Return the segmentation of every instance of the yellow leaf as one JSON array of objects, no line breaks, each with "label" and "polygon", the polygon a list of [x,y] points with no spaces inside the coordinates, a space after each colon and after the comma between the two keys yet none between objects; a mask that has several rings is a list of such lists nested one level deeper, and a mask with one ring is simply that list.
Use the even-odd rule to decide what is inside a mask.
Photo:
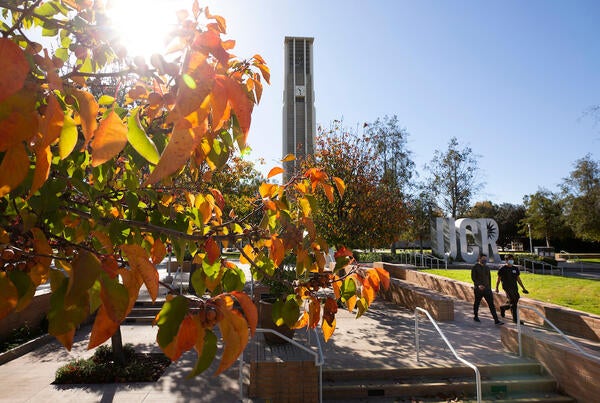
[{"label": "yellow leaf", "polygon": [[326,343],[334,332],[336,326],[336,322],[335,318],[331,321],[331,325],[328,321],[324,320],[322,322],[322,326],[323,336]]},{"label": "yellow leaf", "polygon": [[299,201],[301,209],[302,209],[303,216],[306,217],[310,216],[312,209],[309,200],[306,198],[301,198]]},{"label": "yellow leaf", "polygon": [[77,124],[73,118],[68,114],[65,117],[59,139],[59,143],[58,145],[59,151],[59,155],[62,160],[69,156],[73,150],[77,142],[78,138]]},{"label": "yellow leaf", "polygon": [[246,255],[250,259],[255,261],[256,255],[252,246],[252,245],[248,244],[243,247],[243,252],[245,252],[240,255],[240,263],[243,264],[250,264],[251,262],[246,259]]},{"label": "yellow leaf", "polygon": [[155,301],[158,295],[159,279],[158,272],[153,264],[150,262],[148,254],[145,249],[138,245],[131,245],[122,245],[121,248],[125,254],[133,270],[137,271],[142,277],[150,295],[152,300]]},{"label": "yellow leaf", "polygon": [[37,146],[43,148],[52,144],[59,138],[62,130],[64,119],[64,113],[56,97],[53,93],[50,93],[47,100],[47,107],[46,105],[44,116],[40,118],[39,128],[39,132],[41,136],[41,140],[37,144]]},{"label": "yellow leaf", "polygon": [[279,174],[283,173],[285,171],[280,167],[273,167],[269,172],[267,178],[268,179]]},{"label": "yellow leaf", "polygon": [[282,162],[287,162],[294,161],[296,159],[295,155],[290,153],[291,154],[287,154],[282,160]]},{"label": "yellow leaf", "polygon": [[344,181],[340,178],[337,177],[333,177],[336,187],[340,196],[342,199],[345,192],[345,188],[346,188]]},{"label": "yellow leaf", "polygon": [[92,149],[92,166],[96,167],[106,162],[114,157],[121,152],[127,143],[127,137],[128,129],[116,112],[110,111],[108,115],[100,124],[94,135],[91,145]]},{"label": "yellow leaf", "polygon": [[29,157],[23,145],[24,144],[18,144],[6,151],[0,165],[0,197],[3,197],[17,187],[25,178],[29,170]]},{"label": "yellow leaf", "polygon": [[346,301],[349,312],[352,312],[354,309],[356,305],[357,300],[357,296],[355,295],[353,295]]}]

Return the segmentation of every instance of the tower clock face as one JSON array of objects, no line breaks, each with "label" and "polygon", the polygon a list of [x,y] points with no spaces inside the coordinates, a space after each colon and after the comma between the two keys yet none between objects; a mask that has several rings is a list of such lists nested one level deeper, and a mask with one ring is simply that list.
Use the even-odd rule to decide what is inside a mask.
[{"label": "tower clock face", "polygon": [[305,96],[305,86],[301,86],[299,85],[295,87],[295,95],[298,96]]}]

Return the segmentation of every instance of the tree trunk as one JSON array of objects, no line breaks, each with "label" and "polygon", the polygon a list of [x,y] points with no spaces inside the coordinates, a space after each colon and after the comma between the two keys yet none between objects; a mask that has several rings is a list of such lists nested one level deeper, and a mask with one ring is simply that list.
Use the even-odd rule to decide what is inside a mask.
[{"label": "tree trunk", "polygon": [[121,332],[120,325],[117,330],[111,338],[112,351],[114,362],[121,365],[125,365],[125,359]]}]

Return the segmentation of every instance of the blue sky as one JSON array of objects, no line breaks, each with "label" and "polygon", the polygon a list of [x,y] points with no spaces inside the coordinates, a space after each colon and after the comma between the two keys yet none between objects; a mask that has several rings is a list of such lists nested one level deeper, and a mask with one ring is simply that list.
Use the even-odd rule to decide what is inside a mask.
[{"label": "blue sky", "polygon": [[272,81],[254,115],[250,138],[254,156],[264,157],[269,167],[277,164],[281,156],[281,128],[283,81],[283,42],[285,36],[314,36],[314,73],[317,122],[327,127],[332,120],[342,118],[351,127],[394,113],[409,133],[408,145],[419,172],[424,173],[423,164],[430,161],[435,149],[445,150],[451,137],[457,137],[461,146],[470,146],[477,155],[484,187],[476,199],[500,202],[521,203],[524,195],[534,193],[541,187],[554,191],[573,168],[574,162],[588,153],[596,160],[600,158],[600,127],[584,113],[590,106],[600,104],[600,56],[598,42],[600,30],[600,2],[594,1],[307,1],[298,2],[267,0],[257,1],[210,1],[211,12],[222,15],[227,19],[229,36],[236,40],[236,55],[246,57],[259,52],[271,66]]},{"label": "blue sky", "polygon": [[[352,0],[293,1],[281,0],[200,0],[200,6],[208,4],[212,13],[224,16],[227,20],[229,37],[236,40],[235,54],[243,58],[259,53],[265,58],[271,69],[271,85],[265,88],[261,103],[255,110],[249,141],[253,151],[250,157],[266,159],[265,173],[281,159],[283,74],[283,45],[285,36],[314,36],[314,75],[317,123],[327,127],[333,120],[342,118],[347,126],[356,127],[386,115],[397,115],[400,123],[410,134],[407,144],[422,178],[425,173],[423,165],[431,160],[434,150],[446,150],[450,137],[457,137],[461,147],[468,146],[479,156],[480,180],[486,184],[474,201],[521,203],[524,195],[535,193],[540,188],[557,191],[558,185],[571,171],[576,160],[591,152],[593,159],[600,159],[600,125],[584,113],[592,106],[600,104],[600,23],[600,1],[549,0],[545,1],[520,0],[486,1],[376,0],[367,2]],[[164,24],[168,16],[174,15],[166,6],[176,9],[191,7],[192,0],[146,0],[139,2],[145,10],[156,11],[160,22],[151,25],[147,16],[135,18],[135,29],[146,22],[146,28]],[[142,39],[146,44],[155,42],[146,33]],[[122,12],[130,25],[132,12]],[[117,0],[130,7],[132,0]]]}]

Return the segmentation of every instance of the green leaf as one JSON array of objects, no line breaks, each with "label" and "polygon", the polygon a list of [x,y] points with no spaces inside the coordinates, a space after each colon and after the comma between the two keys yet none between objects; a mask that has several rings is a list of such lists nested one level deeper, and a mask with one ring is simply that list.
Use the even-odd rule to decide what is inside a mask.
[{"label": "green leaf", "polygon": [[200,296],[203,295],[206,289],[204,278],[204,272],[201,270],[195,270],[191,277],[191,282],[196,294]]},{"label": "green leaf", "polygon": [[190,379],[206,370],[211,364],[214,360],[217,350],[217,338],[215,334],[210,330],[206,329],[204,339],[203,349],[199,356],[194,368],[187,378]]},{"label": "green leaf", "polygon": [[63,127],[62,127],[58,146],[60,159],[62,160],[69,156],[77,144],[78,136],[77,124],[69,115],[65,115],[65,118],[63,122]]},{"label": "green leaf", "polygon": [[55,56],[65,62],[68,60],[69,56],[69,50],[64,47],[60,47],[62,48],[58,48],[55,52]]},{"label": "green leaf", "polygon": [[111,105],[115,102],[115,98],[111,96],[107,95],[102,95],[98,100],[98,104],[101,105]]},{"label": "green leaf", "polygon": [[35,286],[32,282],[29,276],[25,273],[21,271],[13,271],[8,273],[9,280],[15,285],[18,295],[18,301],[14,311],[18,312],[25,308],[29,304],[33,298],[35,294]]},{"label": "green leaf", "polygon": [[119,283],[117,279],[110,279],[104,272],[101,278],[101,286],[102,284],[100,295],[109,316],[113,321],[119,323],[125,319],[129,302],[129,293],[127,289],[123,284]]},{"label": "green leaf", "polygon": [[342,301],[346,301],[350,299],[352,296],[356,295],[356,285],[355,281],[351,278],[347,277],[343,282],[340,288],[341,295]]},{"label": "green leaf", "polygon": [[365,312],[367,311],[368,307],[368,303],[365,298],[360,298],[359,300],[358,298],[356,305],[357,309],[357,313],[356,318],[357,319]]},{"label": "green leaf", "polygon": [[300,315],[300,308],[294,296],[291,296],[283,305],[281,313],[284,323],[289,326],[293,326],[297,322]]},{"label": "green leaf", "polygon": [[68,282],[65,277],[50,298],[50,308],[47,315],[48,321],[48,332],[53,335],[61,335],[70,332],[82,323],[87,317],[89,313],[88,308],[89,306],[88,295],[85,293],[80,296],[81,299],[72,305],[66,306],[64,299],[68,286]]},{"label": "green leaf", "polygon": [[211,266],[206,260],[202,260],[202,268],[205,274],[212,279],[216,279],[220,271],[221,266],[221,262],[219,260],[215,261]]},{"label": "green leaf", "polygon": [[170,344],[176,336],[178,332],[180,324],[188,311],[189,302],[188,299],[180,295],[178,295],[171,300],[165,302],[159,314],[159,318],[157,324],[159,328],[157,336],[157,340],[160,347],[164,348]]},{"label": "green leaf", "polygon": [[235,291],[242,291],[245,283],[245,275],[243,271],[238,268],[230,269],[225,272],[223,276],[222,282],[224,289],[224,291],[228,292]]},{"label": "green leaf", "polygon": [[196,88],[196,84],[194,80],[191,76],[187,74],[183,74],[182,77],[183,80],[186,86],[187,86],[191,89],[195,89]]},{"label": "green leaf", "polygon": [[139,120],[138,110],[137,108],[132,111],[128,119],[128,132],[127,137],[128,141],[137,152],[149,162],[156,165],[160,159],[160,155],[154,142],[147,135],[143,129]]}]

